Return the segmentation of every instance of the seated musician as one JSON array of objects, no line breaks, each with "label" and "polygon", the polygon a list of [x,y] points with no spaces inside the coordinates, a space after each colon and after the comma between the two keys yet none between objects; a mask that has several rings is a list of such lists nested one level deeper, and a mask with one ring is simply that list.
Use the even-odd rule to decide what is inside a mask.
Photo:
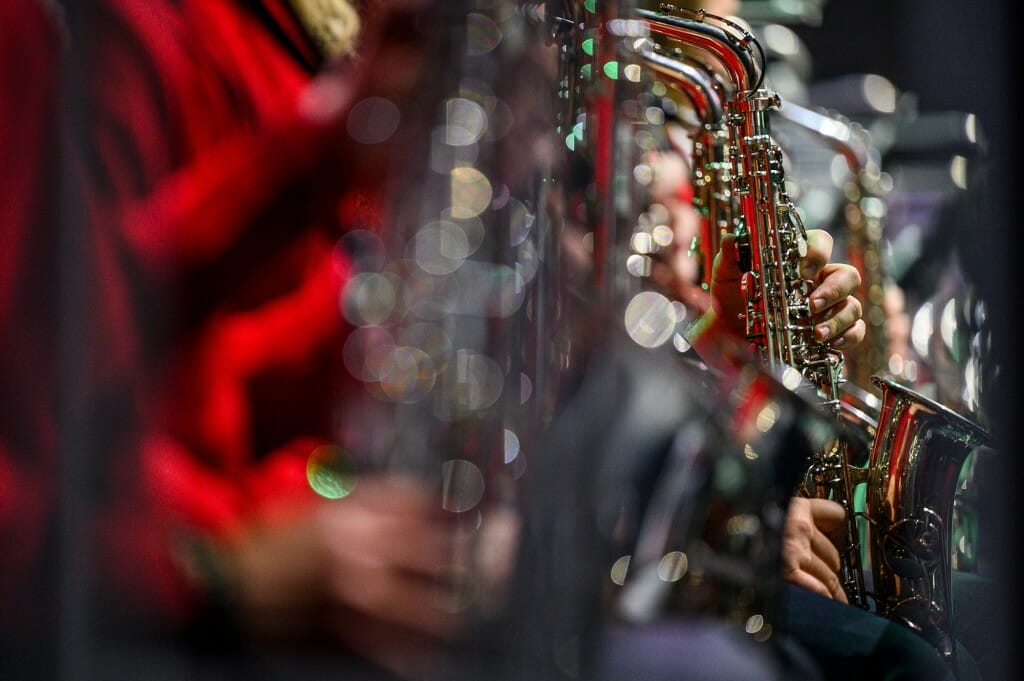
[{"label": "seated musician", "polygon": [[[452,534],[430,493],[411,480],[388,474],[365,475],[343,503],[329,503],[310,492],[305,469],[310,453],[331,440],[332,363],[346,331],[336,303],[355,256],[335,247],[344,230],[382,228],[372,157],[357,172],[338,160],[356,157],[346,134],[346,115],[368,77],[358,69],[323,68],[328,55],[350,50],[360,18],[346,2],[319,3],[334,8],[316,33],[304,19],[310,3],[265,0],[210,3],[199,0],[97,0],[86,45],[93,128],[83,142],[103,301],[96,347],[121,349],[95,358],[98,410],[110,428],[103,433],[107,490],[123,481],[110,471],[139,470],[143,497],[111,494],[104,512],[102,567],[115,602],[181,623],[226,609],[242,640],[331,639],[389,670],[418,676],[459,626],[444,598],[451,575]],[[835,576],[839,556],[828,537],[843,512],[828,501],[794,499],[786,530],[786,579],[826,598],[845,599]],[[815,283],[822,337],[851,346],[864,335],[859,306],[850,295],[859,282],[852,267],[828,263],[832,242],[815,231],[805,267]],[[736,332],[737,270],[727,242],[716,275],[717,308],[706,320],[702,339]],[[415,84],[418,67],[407,46],[375,47],[355,64],[374,62],[393,88]],[[383,17],[369,17],[362,38],[367,46],[382,41]]]},{"label": "seated musician", "polygon": [[[902,626],[848,605],[838,574],[845,513],[840,504],[826,499],[792,498],[784,530],[783,577],[795,587],[786,590],[785,629],[813,657],[829,679],[886,678],[929,679],[952,678],[953,672],[930,644]],[[700,218],[688,200],[688,164],[674,151],[662,151],[650,159],[656,169],[651,199],[669,208],[675,235],[669,252],[657,263],[652,277],[679,299],[708,307],[691,332],[694,348],[710,364],[721,361],[719,347],[724,338],[742,339],[746,332],[742,316],[745,306],[734,236],[724,237],[715,262],[710,300],[693,284],[695,267],[688,246],[696,234]],[[829,262],[834,240],[828,232],[808,229],[808,252],[802,263],[801,274],[816,283],[810,297],[815,315],[815,337],[841,349],[853,348],[865,338],[861,304],[853,294],[860,284],[860,274],[851,265]],[[958,678],[977,678],[977,671],[968,651],[958,647]],[[837,628],[850,634],[837,637]]]},{"label": "seated musician", "polygon": [[[102,0],[72,11],[69,18],[85,81],[89,128],[79,137],[90,210],[96,292],[92,371],[100,491],[98,571],[103,579],[100,615],[111,631],[97,637],[115,670],[131,662],[117,654],[152,635],[163,641],[187,625],[207,649],[253,640],[266,642],[327,641],[375,662],[376,670],[344,662],[345,678],[384,677],[378,669],[407,672],[428,666],[457,626],[446,600],[454,538],[432,490],[404,474],[365,473],[342,503],[313,493],[306,464],[317,449],[333,442],[336,397],[339,353],[348,330],[337,302],[359,256],[339,240],[348,231],[379,231],[383,210],[377,198],[383,149],[373,156],[350,138],[346,118],[352,105],[378,88],[394,94],[415,85],[421,67],[413,44],[381,34],[411,3],[370,3],[363,17],[347,2]],[[360,58],[349,60],[362,26]]]}]

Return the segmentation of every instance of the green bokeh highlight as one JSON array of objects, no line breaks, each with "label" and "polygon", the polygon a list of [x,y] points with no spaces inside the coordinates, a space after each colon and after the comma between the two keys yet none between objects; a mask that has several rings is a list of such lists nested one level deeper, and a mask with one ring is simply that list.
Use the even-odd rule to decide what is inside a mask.
[{"label": "green bokeh highlight", "polygon": [[335,500],[344,498],[355,490],[358,477],[355,465],[340,447],[329,445],[323,445],[314,450],[307,462],[306,472],[308,483],[315,493],[324,498]]}]

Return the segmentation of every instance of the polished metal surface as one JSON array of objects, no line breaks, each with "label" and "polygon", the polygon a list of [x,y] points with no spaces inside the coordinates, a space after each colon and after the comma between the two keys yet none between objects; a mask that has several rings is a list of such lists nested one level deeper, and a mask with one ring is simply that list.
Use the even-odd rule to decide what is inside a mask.
[{"label": "polished metal surface", "polygon": [[955,663],[955,645],[952,628],[950,572],[950,527],[955,489],[961,468],[968,455],[978,447],[991,444],[991,436],[976,424],[947,408],[891,380],[876,377],[872,380],[882,391],[882,405],[879,416],[879,429],[872,447],[868,473],[867,515],[871,526],[870,548],[876,606],[879,614],[900,622],[929,640],[949,662]]}]

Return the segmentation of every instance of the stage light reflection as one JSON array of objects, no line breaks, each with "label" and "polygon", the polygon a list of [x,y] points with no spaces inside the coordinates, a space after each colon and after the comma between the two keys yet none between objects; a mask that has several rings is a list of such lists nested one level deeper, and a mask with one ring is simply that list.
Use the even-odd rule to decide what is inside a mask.
[{"label": "stage light reflection", "polygon": [[540,266],[540,255],[537,248],[532,240],[528,240],[521,243],[516,250],[516,260],[515,271],[521,278],[522,282],[513,282],[521,285],[529,284],[535,276]]},{"label": "stage light reflection", "polygon": [[524,373],[520,373],[520,404],[525,404],[531,397],[533,390],[533,384],[529,376]]},{"label": "stage light reflection", "polygon": [[504,446],[503,450],[504,456],[504,462],[507,464],[511,463],[519,456],[520,450],[520,442],[518,437],[514,431],[505,428],[504,433]]},{"label": "stage light reflection", "polygon": [[479,468],[471,462],[463,459],[453,459],[445,462],[442,466],[442,507],[449,512],[460,513],[469,511],[476,507],[482,499],[485,491],[485,479]]},{"label": "stage light reflection", "polygon": [[492,187],[485,175],[476,168],[469,166],[460,166],[452,169],[451,174],[451,215],[456,218],[461,219],[471,218],[479,215],[489,207],[492,197]]},{"label": "stage light reflection", "polygon": [[391,274],[363,273],[351,278],[346,284],[341,295],[343,312],[346,319],[355,326],[372,326],[379,325],[386,321],[394,309],[397,298],[397,281]]},{"label": "stage light reflection", "polygon": [[485,228],[482,220],[478,217],[459,219],[453,218],[448,211],[442,211],[442,218],[456,224],[463,232],[465,236],[467,245],[466,256],[470,256],[477,252],[483,243],[485,236]]},{"label": "stage light reflection", "polygon": [[645,255],[631,254],[626,261],[626,268],[628,273],[636,278],[649,277],[651,274],[653,263],[651,258]]},{"label": "stage light reflection", "polygon": [[768,24],[763,27],[763,37],[768,47],[782,55],[795,56],[800,53],[800,41],[796,33],[791,29],[780,24]]},{"label": "stage light reflection", "polygon": [[349,335],[343,347],[343,362],[348,372],[358,380],[369,383],[378,381],[383,370],[387,365],[387,358],[394,349],[395,344],[390,333],[384,328],[377,326],[368,326],[353,330]]},{"label": "stage light reflection", "polygon": [[421,320],[436,321],[443,319],[455,309],[460,295],[459,283],[456,277],[448,276],[436,276],[425,273],[416,265],[412,265],[412,271],[406,272],[402,294],[402,299],[405,309]]},{"label": "stage light reflection", "polygon": [[624,585],[631,559],[631,555],[624,555],[617,559],[613,564],[610,571],[610,577],[612,582],[619,586]]},{"label": "stage light reflection", "polygon": [[974,114],[969,114],[965,120],[965,133],[968,139],[972,143],[977,143],[977,116]]},{"label": "stage light reflection", "polygon": [[913,347],[919,356],[923,359],[928,359],[930,352],[930,341],[934,328],[932,317],[933,304],[929,301],[922,305],[914,315],[911,328],[911,339]]},{"label": "stage light reflection", "polygon": [[403,403],[410,403],[418,401],[425,397],[433,387],[436,376],[433,364],[428,354],[418,348],[404,346],[395,348],[391,354],[389,363],[382,369],[379,383],[382,391],[390,400]]},{"label": "stage light reflection", "polygon": [[[755,515],[751,514],[741,514],[730,517],[726,524],[726,529],[729,535],[733,535],[754,536],[759,532],[761,525],[760,519]],[[757,459],[756,454],[751,460]]]},{"label": "stage light reflection", "polygon": [[850,179],[850,169],[847,160],[841,155],[838,154],[831,159],[829,174],[833,184],[839,188],[845,188]]},{"label": "stage light reflection", "polygon": [[670,246],[674,238],[673,230],[668,226],[664,224],[659,224],[652,229],[651,236],[656,245],[662,248]]},{"label": "stage light reflection", "polygon": [[529,210],[526,205],[517,199],[513,198],[508,200],[509,219],[510,241],[511,245],[516,246],[522,243],[530,234],[535,222],[535,217]]},{"label": "stage light reflection", "polygon": [[661,346],[671,338],[676,326],[676,314],[671,301],[657,292],[646,291],[635,295],[626,308],[624,321],[627,332],[634,341],[643,347],[652,348]]},{"label": "stage light reflection", "polygon": [[398,332],[398,343],[402,346],[406,346],[420,349],[427,354],[435,366],[443,364],[451,352],[451,342],[447,334],[439,325],[427,322],[418,322],[401,328]]},{"label": "stage light reflection", "polygon": [[502,30],[496,22],[488,16],[482,13],[472,12],[467,15],[467,53],[472,56],[480,56],[492,51],[499,45],[503,38]]},{"label": "stage light reflection", "polygon": [[412,242],[412,252],[408,253],[423,271],[435,275],[445,275],[456,271],[470,254],[470,245],[465,231],[458,225],[450,221],[440,220],[428,224],[418,230]]},{"label": "stage light reflection", "polygon": [[641,185],[644,186],[650,185],[653,181],[654,177],[654,172],[651,166],[644,163],[642,163],[635,166],[633,170],[633,177],[636,182]]},{"label": "stage light reflection", "polygon": [[501,368],[495,360],[467,349],[456,351],[455,355],[441,370],[438,380],[438,386],[434,392],[436,398],[434,405],[435,416],[443,421],[454,422],[474,415],[496,403],[504,390],[504,377]]},{"label": "stage light reflection", "polygon": [[940,318],[939,327],[941,337],[947,349],[952,353],[955,359],[958,354],[958,350],[956,342],[958,325],[956,313],[956,300],[951,298],[943,308]]},{"label": "stage light reflection", "polygon": [[323,445],[315,449],[307,460],[306,473],[308,483],[315,493],[324,498],[333,500],[342,499],[354,491],[357,485],[358,476],[355,464],[340,447],[329,445]]},{"label": "stage light reflection", "polygon": [[459,383],[463,393],[463,402],[469,410],[479,410],[489,407],[495,403],[501,395],[504,384],[503,372],[497,362],[490,358],[480,354],[472,354],[460,353],[456,360],[459,374]]},{"label": "stage light reflection", "polygon": [[631,241],[631,247],[634,252],[635,253],[643,255],[652,253],[654,249],[654,242],[651,234],[644,232],[638,232],[633,234]]},{"label": "stage light reflection", "polygon": [[896,109],[897,92],[895,86],[887,79],[879,75],[869,74],[863,78],[862,90],[866,100],[875,110],[881,113],[893,113]]},{"label": "stage light reflection", "polygon": [[665,111],[660,107],[655,107],[647,107],[644,112],[644,118],[650,125],[661,126],[665,124]]},{"label": "stage light reflection", "polygon": [[678,551],[673,551],[665,555],[660,559],[657,570],[659,579],[666,582],[677,582],[685,575],[688,568],[688,559],[685,553]]},{"label": "stage light reflection", "polygon": [[803,380],[803,377],[799,370],[788,365],[783,371],[781,379],[782,382],[785,387],[790,390],[795,390],[799,387]]},{"label": "stage light reflection", "polygon": [[781,413],[781,411],[777,403],[770,401],[761,409],[756,418],[756,427],[761,433],[766,433],[774,427]]},{"label": "stage light reflection", "polygon": [[[497,265],[470,260],[451,277],[457,284],[458,296],[453,301],[450,312],[454,314],[505,318],[515,313],[522,305],[527,290],[522,271],[533,274],[518,263],[515,268],[505,265]],[[527,262],[525,267],[536,267]]]},{"label": "stage light reflection", "polygon": [[346,128],[350,136],[357,142],[368,145],[380,144],[392,137],[398,129],[401,118],[400,111],[396,105],[388,99],[380,97],[370,97],[357,102],[350,111],[346,123]]},{"label": "stage light reflection", "polygon": [[968,186],[968,165],[966,157],[956,154],[950,162],[949,170],[951,179],[956,186],[961,189],[966,190]]},{"label": "stage light reflection", "polygon": [[446,136],[446,141],[448,145],[460,147],[476,143],[482,138],[487,128],[488,118],[483,108],[477,102],[464,98],[455,98],[448,100],[446,106],[447,113]]},{"label": "stage light reflection", "polygon": [[476,162],[479,154],[479,144],[467,144],[463,146],[454,146],[448,143],[449,130],[447,126],[440,126],[431,131],[431,143],[429,164],[432,171],[441,175],[449,175],[456,168],[470,165]]}]

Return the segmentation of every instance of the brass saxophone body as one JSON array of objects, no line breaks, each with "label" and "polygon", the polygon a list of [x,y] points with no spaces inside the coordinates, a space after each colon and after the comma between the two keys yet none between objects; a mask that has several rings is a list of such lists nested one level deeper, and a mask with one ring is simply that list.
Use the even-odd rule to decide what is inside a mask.
[{"label": "brass saxophone body", "polygon": [[644,63],[657,79],[675,91],[681,92],[692,105],[699,124],[689,131],[692,146],[691,180],[694,193],[692,202],[700,217],[700,233],[690,245],[690,253],[698,262],[698,282],[705,291],[710,290],[714,258],[719,249],[722,237],[734,231],[736,212],[731,189],[730,164],[728,157],[728,129],[725,123],[725,102],[728,96],[718,78],[701,62],[685,55],[680,49],[668,50],[654,42],[652,47],[642,52]]},{"label": "brass saxophone body", "polygon": [[[865,130],[855,123],[833,113],[825,114],[796,104],[789,103],[778,112],[781,117],[815,134],[844,159],[850,173],[843,189],[843,232],[846,260],[860,272],[863,283],[855,294],[862,304],[863,316],[867,328],[865,340],[846,356],[846,376],[856,387],[871,388],[870,376],[890,373],[890,340],[886,327],[885,293],[888,277],[883,261],[882,250],[886,212],[885,189],[876,150],[872,146]],[[874,412],[877,406],[872,399],[867,411]]]},{"label": "brass saxophone body", "polygon": [[[729,120],[733,135],[735,192],[739,198],[743,223],[737,234],[737,248],[750,254],[741,258],[741,268],[748,269],[741,282],[748,303],[745,318],[748,338],[757,345],[765,362],[774,367],[792,366],[819,391],[825,409],[838,420],[842,418],[840,387],[844,355],[814,338],[809,296],[814,283],[800,275],[800,262],[807,252],[806,231],[784,187],[781,151],[771,137],[767,113],[781,104],[776,94],[762,90],[732,105]],[[868,607],[853,500],[853,481],[845,440],[812,455],[807,477],[806,493],[838,502],[846,511],[845,544],[840,553],[840,580],[850,603],[862,608]]]},{"label": "brass saxophone body", "polygon": [[[745,321],[747,338],[755,345],[763,363],[777,373],[790,366],[816,388],[825,408],[837,421],[841,418],[840,386],[844,355],[814,338],[809,296],[814,284],[800,275],[800,262],[807,252],[806,232],[795,207],[786,192],[781,150],[771,136],[770,115],[781,103],[777,94],[761,87],[763,69],[753,53],[758,44],[748,32],[725,18],[662,5],[663,12],[641,12],[654,34],[680,41],[712,55],[732,85],[732,95],[725,105],[725,122],[729,137],[730,181],[737,211],[735,229],[741,269],[746,270],[741,283],[746,299]],[[852,483],[844,440],[813,455],[804,487],[815,495],[836,500],[846,511],[846,545],[841,554],[840,578],[850,603],[868,608],[856,521],[853,509]]]},{"label": "brass saxophone body", "polygon": [[950,528],[954,495],[959,473],[969,453],[980,446],[992,444],[990,435],[976,424],[947,408],[891,380],[874,377],[873,382],[883,392],[878,431],[872,446],[868,474],[867,514],[870,524],[870,551],[877,614],[900,622],[925,637],[955,667],[955,647],[951,628],[950,565],[951,561]]},{"label": "brass saxophone body", "polygon": [[[880,374],[898,373],[904,362],[890,363],[892,352],[885,326],[884,290],[887,280],[881,249],[886,209],[880,168],[862,132],[837,116],[828,116],[789,104],[781,115],[822,135],[847,162],[852,177],[845,188],[844,226],[847,258],[862,274],[861,300],[868,329],[867,337],[848,362],[848,377],[855,386],[873,385],[882,398],[864,394],[858,404],[868,414],[855,422],[874,431],[866,469],[851,468],[852,479],[867,482],[866,516],[874,608],[879,615],[899,622],[926,638],[955,669],[955,657],[950,596],[952,547],[949,543],[957,479],[969,454],[978,447],[992,444],[989,435],[978,425],[938,403]],[[861,390],[844,388],[844,401],[849,403]]]},{"label": "brass saxophone body", "polygon": [[[881,392],[882,400],[873,399],[856,426],[867,426],[871,445],[867,468],[852,466],[845,437],[812,455],[804,483],[806,492],[841,503],[846,511],[845,546],[841,551],[840,580],[851,604],[867,609],[873,604],[878,614],[904,624],[929,640],[950,663],[956,662],[950,620],[950,525],[956,481],[964,460],[973,449],[990,441],[982,428],[940,405],[892,381],[875,376],[870,379]],[[800,275],[800,261],[806,253],[806,231],[786,190],[781,151],[771,136],[770,116],[782,105],[778,95],[761,87],[761,73],[751,48],[758,45],[746,31],[726,19],[662,4],[660,12],[639,10],[654,37],[664,42],[676,41],[708,58],[710,68],[725,79],[730,93],[724,105],[730,200],[747,304],[745,330],[767,366],[812,383],[826,410],[836,419],[850,419],[840,393],[845,362],[843,354],[815,339],[808,297],[814,284]],[[867,283],[865,310],[875,333],[866,354],[858,360],[857,377],[887,370],[888,341],[884,328],[883,292],[885,277],[879,248],[884,214],[878,168],[861,138],[832,124],[836,147],[847,160],[854,182],[847,195],[852,242],[846,245]],[[860,483],[868,483],[866,516],[873,589],[867,589],[852,489]],[[786,115],[796,118],[807,111],[793,105]]]}]

